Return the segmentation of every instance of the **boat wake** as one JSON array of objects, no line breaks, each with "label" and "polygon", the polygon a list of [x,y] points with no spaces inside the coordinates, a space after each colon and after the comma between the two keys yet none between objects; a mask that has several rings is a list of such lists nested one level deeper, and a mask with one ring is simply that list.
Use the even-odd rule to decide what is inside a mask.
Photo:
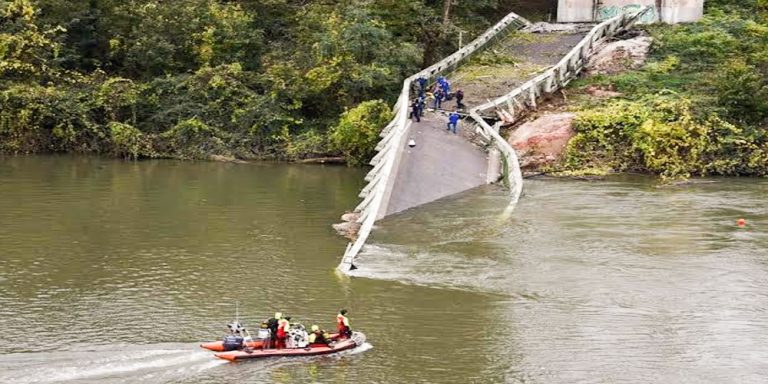
[{"label": "boat wake", "polygon": [[474,292],[478,292],[494,294],[507,294],[508,291],[504,285],[509,280],[509,275],[499,268],[499,261],[491,258],[477,258],[471,259],[449,252],[439,253],[427,251],[422,251],[403,246],[378,244],[366,246],[359,259],[358,268],[348,273],[352,276],[393,281],[397,281],[406,284]]},{"label": "boat wake", "polygon": [[114,383],[137,382],[147,380],[153,382],[163,382],[193,376],[207,370],[227,363],[213,358],[211,354],[204,351],[199,351],[196,344],[159,344],[154,345],[118,345],[91,347],[86,350],[25,353],[19,353],[0,356],[0,382],[6,383],[33,384],[55,383],[75,381],[79,383]]}]

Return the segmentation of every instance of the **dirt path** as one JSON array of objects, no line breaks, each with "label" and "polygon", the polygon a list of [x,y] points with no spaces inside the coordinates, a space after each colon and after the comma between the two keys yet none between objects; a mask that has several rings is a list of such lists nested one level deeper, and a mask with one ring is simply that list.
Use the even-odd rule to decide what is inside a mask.
[{"label": "dirt path", "polygon": [[453,90],[462,89],[465,94],[464,104],[471,107],[484,103],[491,99],[505,95],[517,86],[528,80],[539,72],[555,64],[566,54],[584,37],[586,33],[531,33],[515,31],[496,43],[461,67],[451,77],[452,86]]}]

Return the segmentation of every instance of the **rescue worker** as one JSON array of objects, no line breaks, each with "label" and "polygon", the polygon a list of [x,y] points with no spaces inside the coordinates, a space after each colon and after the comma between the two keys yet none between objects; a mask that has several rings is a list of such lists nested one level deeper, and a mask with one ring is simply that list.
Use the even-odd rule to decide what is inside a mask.
[{"label": "rescue worker", "polygon": [[351,336],[352,332],[349,324],[349,320],[346,315],[349,312],[345,309],[341,309],[337,316],[337,331],[340,338],[347,338]]},{"label": "rescue worker", "polygon": [[276,330],[277,335],[276,340],[277,338],[276,348],[280,349],[286,347],[286,340],[290,327],[290,323],[289,321],[290,317],[284,317],[280,316],[282,317],[278,321],[277,328],[277,332]]},{"label": "rescue worker", "polygon": [[326,345],[330,343],[330,338],[326,331],[322,330],[316,325],[311,325],[311,332],[308,337],[309,344],[322,344]]},{"label": "rescue worker", "polygon": [[278,325],[279,320],[283,317],[281,312],[276,312],[273,318],[271,318],[266,321],[267,327],[270,331],[270,341],[269,348],[276,348],[277,335]]}]

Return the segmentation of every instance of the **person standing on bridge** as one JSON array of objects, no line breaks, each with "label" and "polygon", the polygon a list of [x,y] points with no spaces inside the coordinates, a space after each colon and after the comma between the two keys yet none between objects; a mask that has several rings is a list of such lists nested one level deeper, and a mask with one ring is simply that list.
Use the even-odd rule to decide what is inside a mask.
[{"label": "person standing on bridge", "polygon": [[457,125],[460,118],[460,116],[458,112],[454,110],[448,117],[449,121],[447,125],[449,127],[446,129],[452,131],[452,133],[457,134]]},{"label": "person standing on bridge", "polygon": [[419,96],[422,97],[423,97],[426,91],[426,88],[428,80],[424,77],[422,76],[420,77],[419,77],[417,81],[419,86]]},{"label": "person standing on bridge", "polygon": [[410,120],[415,118],[416,122],[420,122],[421,111],[420,110],[420,104],[418,100],[419,99],[414,99],[411,105],[411,112],[409,116]]},{"label": "person standing on bridge", "polygon": [[449,95],[450,94],[450,90],[451,88],[449,80],[448,80],[445,78],[443,78],[443,80],[440,84],[440,86],[442,90],[445,95]]},{"label": "person standing on bridge", "polygon": [[464,107],[462,101],[464,97],[464,93],[463,93],[462,89],[458,88],[456,93],[455,95],[457,104],[456,108],[459,109],[463,109]]},{"label": "person standing on bridge", "polygon": [[434,108],[437,111],[441,106],[442,100],[443,100],[445,96],[443,92],[440,88],[439,88],[435,90],[434,95],[435,99]]}]

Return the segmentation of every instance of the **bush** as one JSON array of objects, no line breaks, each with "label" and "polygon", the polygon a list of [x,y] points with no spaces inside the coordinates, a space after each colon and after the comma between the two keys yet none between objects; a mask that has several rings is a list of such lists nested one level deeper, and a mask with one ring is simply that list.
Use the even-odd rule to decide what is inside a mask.
[{"label": "bush", "polygon": [[658,97],[636,102],[616,101],[597,109],[580,113],[574,123],[576,134],[567,147],[566,164],[570,169],[597,168],[606,167],[618,171],[630,170],[658,174],[666,178],[714,175],[765,175],[768,171],[768,137],[763,130],[745,131],[713,114],[704,116],[693,111],[691,100],[683,98],[670,98]]},{"label": "bush", "polygon": [[380,132],[394,116],[390,108],[383,100],[372,100],[361,103],[356,107],[343,113],[338,124],[332,128],[331,140],[335,148],[342,152],[345,156],[349,165],[362,165],[373,156]]},{"label": "bush", "polygon": [[220,130],[209,126],[199,119],[196,117],[183,121],[174,126],[171,130],[165,132],[161,135],[161,139],[165,140],[167,154],[171,156],[176,156],[184,158],[208,158],[211,154],[226,155],[230,155],[222,139],[224,135]]},{"label": "bush", "polygon": [[144,134],[137,129],[130,125],[116,122],[111,122],[107,125],[110,131],[110,136],[113,147],[112,152],[116,155],[136,159],[141,155],[148,155],[147,147],[147,143],[145,139]]}]

